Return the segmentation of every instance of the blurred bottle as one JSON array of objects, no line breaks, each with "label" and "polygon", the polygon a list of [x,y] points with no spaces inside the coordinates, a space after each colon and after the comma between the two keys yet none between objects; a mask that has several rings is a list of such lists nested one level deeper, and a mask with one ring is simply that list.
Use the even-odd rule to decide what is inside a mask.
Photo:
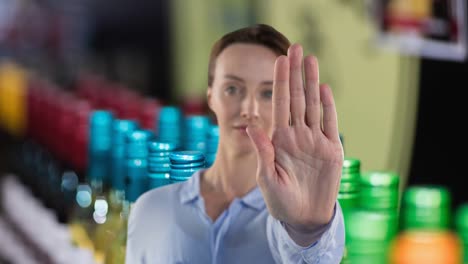
[{"label": "blurred bottle", "polygon": [[126,187],[125,198],[132,202],[136,201],[140,194],[141,194],[148,190],[148,141],[152,139],[152,134],[147,130],[138,129],[126,134],[126,141],[126,180],[125,178]]},{"label": "blurred bottle", "polygon": [[361,207],[369,210],[380,211],[394,214],[398,214],[399,200],[399,183],[400,178],[398,174],[388,171],[368,171],[361,173],[361,186],[360,205]]},{"label": "blurred bottle", "polygon": [[182,146],[184,150],[199,151],[206,154],[206,143],[207,133],[210,124],[208,116],[202,115],[190,115],[185,117],[184,130],[184,141]]},{"label": "blurred bottle", "polygon": [[[360,173],[360,165],[361,163],[359,159],[349,157],[345,157],[343,164],[342,173],[339,192],[338,195],[338,200],[342,209],[345,223],[347,222],[349,217],[348,214],[353,210],[359,208],[360,181],[361,176]],[[345,253],[341,263],[347,263],[347,249],[345,249]]]},{"label": "blurred bottle", "polygon": [[456,231],[461,239],[463,245],[463,249],[462,249],[464,257],[463,258],[463,264],[468,264],[468,203],[464,203],[459,206],[456,211],[455,221],[455,225]]},{"label": "blurred bottle", "polygon": [[[395,214],[389,214],[361,208],[357,208],[349,212],[345,221],[346,237],[346,256],[342,261],[342,263],[351,264],[384,264],[388,263],[388,247],[397,232],[397,226],[394,224],[397,220]],[[419,262],[407,262],[410,263],[421,263]]]},{"label": "blurred bottle", "polygon": [[114,232],[109,236],[111,243],[106,249],[105,254],[105,263],[114,264],[125,263],[125,257],[127,234],[128,217],[132,206],[139,196],[148,190],[148,142],[154,139],[154,135],[148,130],[137,129],[127,134],[126,139],[126,175],[124,200],[122,204],[122,208],[118,222],[117,232]]},{"label": "blurred bottle", "polygon": [[352,209],[346,212],[348,221],[345,220],[347,244],[347,248],[346,263],[387,263],[389,246],[391,242],[396,235],[398,230],[399,176],[395,173],[383,171],[369,171],[361,173],[360,184],[359,209]]},{"label": "blurred bottle", "polygon": [[137,129],[139,129],[139,124],[132,120],[120,119],[116,119],[113,123],[113,131],[112,140],[110,169],[111,181],[111,189],[109,193],[111,201],[123,201],[124,197],[123,196],[125,192],[126,163],[126,139],[128,135]]},{"label": "blurred bottle", "polygon": [[170,179],[171,163],[169,157],[171,152],[175,151],[176,145],[172,143],[166,142],[161,142],[154,140],[150,140],[148,143],[148,166],[149,188],[151,189],[160,187],[165,185],[170,184]]},{"label": "blurred bottle", "polygon": [[102,258],[95,250],[95,246],[92,240],[92,236],[95,224],[96,224],[92,217],[93,211],[93,200],[91,187],[87,183],[82,183],[77,186],[75,200],[76,198],[76,204],[72,214],[72,216],[68,224],[70,230],[75,244],[81,248],[85,248],[93,252],[97,261]]},{"label": "blurred bottle", "polygon": [[462,263],[462,249],[460,240],[456,233],[451,230],[451,217],[450,213],[451,199],[449,191],[445,187],[439,186],[413,186],[406,189],[403,195],[400,220],[402,229],[392,243],[389,257],[390,263],[395,264],[420,263],[433,264],[458,264]]},{"label": "blurred bottle", "polygon": [[113,123],[113,129],[110,172],[111,178],[111,187],[107,195],[108,211],[103,221],[98,224],[93,235],[93,239],[95,246],[95,250],[100,252],[98,254],[105,254],[110,244],[109,242],[116,238],[117,231],[121,229],[122,221],[120,216],[125,198],[125,180],[126,170],[125,163],[126,159],[125,156],[126,150],[125,139],[128,133],[130,133],[138,128],[138,124],[132,120],[115,119]]},{"label": "blurred bottle", "polygon": [[117,232],[112,234],[112,239],[107,242],[111,244],[107,248],[105,253],[104,264],[125,264],[126,243],[127,239],[128,221],[129,214],[132,207],[134,203],[129,201],[130,200],[125,200],[122,206],[122,210],[120,214],[119,223],[120,223]]},{"label": "blurred bottle", "polygon": [[199,151],[175,151],[170,154],[171,169],[170,176],[171,183],[175,183],[185,181],[189,179],[194,173],[203,168],[205,168],[205,157],[203,153]]},{"label": "blurred bottle", "polygon": [[179,107],[173,106],[165,106],[161,108],[160,113],[159,120],[158,131],[156,131],[157,140],[161,142],[169,142],[176,145],[176,149],[179,149],[183,147],[183,133],[182,129],[183,123],[183,114]]},{"label": "blurred bottle", "polygon": [[12,136],[19,138],[23,137],[26,131],[27,97],[27,75],[25,71],[17,65],[12,62],[0,62],[0,129],[2,128]]},{"label": "blurred bottle", "polygon": [[338,197],[339,202],[342,208],[345,219],[348,211],[359,207],[359,197],[361,186],[361,181],[360,160],[355,158],[349,157],[345,157],[343,164],[342,173],[339,192]]},{"label": "blurred bottle", "polygon": [[[85,181],[80,183],[77,189],[76,196],[76,205],[70,225],[75,232],[85,234],[87,238],[83,241],[93,241],[97,226],[105,222],[107,218],[109,207],[106,191],[104,188],[104,181],[109,181],[110,167],[110,157],[112,134],[112,126],[114,118],[112,112],[105,110],[93,110],[89,116],[89,129],[87,169]],[[97,249],[93,242],[93,251],[97,262],[102,263],[103,259],[103,252]]]},{"label": "blurred bottle", "polygon": [[89,145],[88,150],[89,162],[88,166],[87,179],[96,195],[102,195],[106,186],[108,186],[111,180],[109,170],[110,172],[110,159],[111,153],[112,133],[114,117],[112,112],[105,110],[96,110],[92,112],[90,119],[89,136]]}]

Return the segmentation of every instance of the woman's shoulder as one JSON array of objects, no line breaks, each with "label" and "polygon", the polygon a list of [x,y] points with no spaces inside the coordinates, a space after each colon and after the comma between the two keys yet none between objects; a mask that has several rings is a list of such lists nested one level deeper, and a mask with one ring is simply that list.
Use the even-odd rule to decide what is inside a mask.
[{"label": "woman's shoulder", "polygon": [[139,209],[144,208],[145,211],[150,210],[155,210],[159,208],[169,206],[173,206],[179,202],[177,198],[185,182],[180,183],[171,184],[160,187],[147,191],[140,196],[135,202],[134,207]]},{"label": "woman's shoulder", "polygon": [[190,194],[195,194],[198,190],[198,174],[194,174],[189,180],[182,182],[174,183],[153,189],[145,192],[138,198],[132,207],[131,212],[133,219],[141,219],[138,221],[152,221],[159,218],[163,215],[165,219],[175,218],[184,212],[185,212],[183,204],[186,197]]}]

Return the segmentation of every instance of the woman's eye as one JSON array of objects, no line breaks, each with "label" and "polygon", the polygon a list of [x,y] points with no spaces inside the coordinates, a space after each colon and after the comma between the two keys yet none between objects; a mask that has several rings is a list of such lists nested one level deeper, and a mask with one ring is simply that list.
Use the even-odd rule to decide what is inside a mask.
[{"label": "woman's eye", "polygon": [[225,89],[225,92],[230,95],[232,95],[236,94],[238,90],[237,87],[231,85],[229,86]]},{"label": "woman's eye", "polygon": [[272,97],[272,90],[264,90],[266,91],[262,91],[261,96],[266,99],[271,99]]}]

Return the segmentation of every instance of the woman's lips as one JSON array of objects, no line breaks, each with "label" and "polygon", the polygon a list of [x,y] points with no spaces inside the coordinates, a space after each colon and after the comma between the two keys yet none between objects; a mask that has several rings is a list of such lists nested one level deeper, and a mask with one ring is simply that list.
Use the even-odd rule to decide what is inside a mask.
[{"label": "woman's lips", "polygon": [[237,126],[233,128],[235,128],[235,129],[241,132],[246,132],[246,130],[247,126]]}]

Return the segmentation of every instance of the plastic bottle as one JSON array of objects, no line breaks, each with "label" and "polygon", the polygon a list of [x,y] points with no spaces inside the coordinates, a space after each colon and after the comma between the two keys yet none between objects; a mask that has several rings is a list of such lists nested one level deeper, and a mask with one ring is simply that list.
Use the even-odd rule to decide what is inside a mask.
[{"label": "plastic bottle", "polygon": [[149,188],[151,189],[160,187],[165,185],[170,184],[170,179],[171,163],[169,157],[171,152],[175,151],[176,146],[174,143],[166,142],[161,142],[154,140],[148,141],[148,166]]},{"label": "plastic bottle", "polygon": [[175,151],[170,154],[171,169],[170,178],[171,182],[174,183],[185,181],[189,179],[194,173],[201,169],[205,167],[205,157],[203,153],[199,151]]},{"label": "plastic bottle", "polygon": [[414,263],[437,264],[458,264],[462,263],[462,251],[461,242],[458,236],[451,228],[451,217],[450,213],[451,199],[448,189],[442,186],[411,186],[405,190],[402,201],[401,210],[401,231],[392,242],[390,249],[389,259],[391,264],[410,264]]}]

